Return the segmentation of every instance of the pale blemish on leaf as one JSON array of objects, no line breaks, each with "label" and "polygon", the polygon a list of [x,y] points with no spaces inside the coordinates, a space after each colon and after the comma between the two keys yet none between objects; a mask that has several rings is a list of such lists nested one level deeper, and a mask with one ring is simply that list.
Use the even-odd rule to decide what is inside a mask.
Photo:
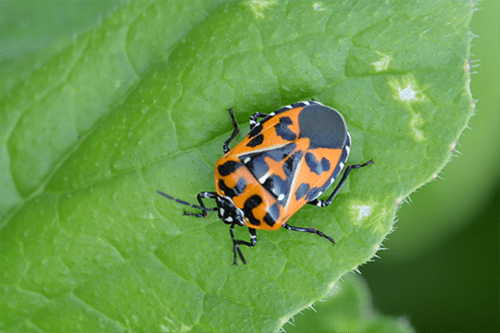
[{"label": "pale blemish on leaf", "polygon": [[414,114],[410,122],[410,126],[414,134],[414,138],[416,141],[421,142],[425,140],[424,132],[423,132],[421,128],[424,122],[423,119],[420,114],[416,113],[418,114]]},{"label": "pale blemish on leaf", "polygon": [[316,11],[321,11],[325,10],[324,4],[321,2],[315,2],[313,5],[313,9]]},{"label": "pale blemish on leaf", "polygon": [[420,101],[425,97],[419,88],[419,86],[415,79],[412,75],[408,75],[399,80],[394,80],[389,83],[390,87],[392,88],[395,93],[394,98],[404,102],[413,102]]},{"label": "pale blemish on leaf", "polygon": [[383,54],[379,52],[375,52],[380,56],[380,60],[376,62],[373,62],[372,64],[374,68],[377,72],[382,71],[387,69],[392,58],[390,55]]},{"label": "pale blemish on leaf", "polygon": [[352,207],[359,212],[358,213],[357,221],[359,221],[366,217],[370,216],[372,211],[372,207],[367,205],[358,205]]},{"label": "pale blemish on leaf", "polygon": [[416,99],[416,90],[415,92],[409,84],[406,88],[402,89],[398,87],[399,95],[400,99],[402,100],[409,101],[415,99]]},{"label": "pale blemish on leaf", "polygon": [[396,92],[394,98],[406,104],[408,109],[412,116],[409,122],[410,127],[413,132],[413,137],[417,142],[421,142],[425,140],[425,136],[422,127],[424,123],[422,116],[418,113],[416,113],[414,108],[409,105],[412,103],[423,101],[425,97],[419,88],[419,86],[413,76],[405,76],[401,82],[394,81],[389,83],[390,87]]},{"label": "pale blemish on leaf", "polygon": [[265,17],[265,16],[264,12],[270,7],[275,4],[276,4],[276,1],[272,0],[251,0],[246,3],[246,4],[254,14],[256,18],[261,19]]}]

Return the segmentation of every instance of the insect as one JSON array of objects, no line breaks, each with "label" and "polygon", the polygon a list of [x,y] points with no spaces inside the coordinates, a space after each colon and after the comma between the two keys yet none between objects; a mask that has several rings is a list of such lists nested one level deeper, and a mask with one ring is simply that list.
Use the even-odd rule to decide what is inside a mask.
[{"label": "insect", "polygon": [[[335,244],[334,239],[314,228],[292,226],[287,223],[288,219],[304,205],[308,204],[324,207],[330,205],[340,190],[352,169],[358,169],[373,164],[373,159],[365,163],[347,166],[340,181],[327,200],[318,199],[333,183],[344,167],[350,151],[351,139],[342,115],[336,110],[315,101],[305,101],[289,105],[269,114],[257,112],[250,117],[250,133],[231,150],[228,146],[240,131],[232,109],[229,110],[234,129],[231,135],[223,144],[224,156],[215,164],[215,192],[202,192],[197,195],[199,206],[173,197],[160,191],[156,191],[164,197],[185,205],[201,210],[201,214],[184,211],[185,216],[205,217],[209,211],[217,211],[220,219],[226,224],[230,225],[229,231],[233,244],[234,259],[232,264],[237,264],[238,254],[243,263],[247,264],[239,246],[255,247],[257,240],[256,229],[275,230],[283,227],[289,230],[316,234]],[[236,239],[233,230],[235,226],[247,226],[250,234],[250,242]],[[202,201],[207,198],[215,200],[217,207],[208,209]]]}]

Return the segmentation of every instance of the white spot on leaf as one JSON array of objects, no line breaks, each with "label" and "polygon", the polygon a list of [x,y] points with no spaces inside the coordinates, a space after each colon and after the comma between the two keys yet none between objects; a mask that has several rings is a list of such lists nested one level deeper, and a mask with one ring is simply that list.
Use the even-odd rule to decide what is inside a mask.
[{"label": "white spot on leaf", "polygon": [[418,83],[412,75],[408,75],[399,80],[392,80],[389,84],[392,89],[394,89],[395,94],[395,98],[397,98],[401,101],[408,102],[413,102],[422,101],[425,97],[419,87]]},{"label": "white spot on leaf", "polygon": [[[404,76],[401,81],[393,81],[389,83],[390,87],[394,90],[394,98],[404,103],[411,117],[409,119],[409,126],[413,132],[413,137],[416,141],[420,142],[425,140],[425,133],[422,129],[424,124],[424,118],[417,112],[418,108],[413,107],[410,103],[421,102],[425,100],[425,96],[422,92],[422,90],[419,86],[418,83],[412,75]],[[426,87],[425,90],[431,89],[430,87]]]},{"label": "white spot on leaf", "polygon": [[411,85],[409,85],[404,89],[402,89],[398,87],[399,95],[400,99],[402,100],[409,101],[417,98],[415,98],[415,97],[417,93],[412,89]]},{"label": "white spot on leaf", "polygon": [[362,205],[358,206],[354,206],[358,211],[358,216],[357,220],[359,221],[366,217],[370,216],[372,209],[372,207],[370,206],[365,205]]},{"label": "white spot on leaf", "polygon": [[380,60],[376,62],[373,62],[372,64],[374,68],[377,72],[382,71],[387,69],[392,58],[391,56],[376,52],[377,54],[381,56]]},{"label": "white spot on leaf", "polygon": [[325,10],[324,4],[320,2],[315,2],[313,5],[313,9],[316,11],[321,11]]},{"label": "white spot on leaf", "polygon": [[251,0],[246,2],[247,5],[251,10],[254,14],[256,18],[264,18],[265,16],[264,11],[276,3],[276,1],[268,0]]}]

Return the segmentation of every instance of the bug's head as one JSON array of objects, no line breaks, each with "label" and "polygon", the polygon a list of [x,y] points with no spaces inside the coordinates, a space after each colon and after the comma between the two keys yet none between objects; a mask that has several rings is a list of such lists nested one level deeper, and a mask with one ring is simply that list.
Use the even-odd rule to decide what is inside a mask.
[{"label": "bug's head", "polygon": [[216,200],[217,201],[219,218],[226,224],[236,224],[244,227],[245,223],[244,214],[242,210],[236,207],[231,199],[227,197],[223,196],[218,196]]}]

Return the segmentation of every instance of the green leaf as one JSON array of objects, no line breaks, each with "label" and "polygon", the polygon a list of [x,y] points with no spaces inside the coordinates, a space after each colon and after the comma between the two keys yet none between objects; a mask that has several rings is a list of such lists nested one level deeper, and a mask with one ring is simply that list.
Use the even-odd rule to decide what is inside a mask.
[{"label": "green leaf", "polygon": [[[1,230],[0,235],[0,329],[12,331],[277,331],[290,317],[327,293],[341,276],[372,257],[391,228],[398,205],[409,193],[434,177],[447,162],[459,136],[472,113],[472,101],[468,87],[469,23],[474,5],[467,1],[420,2],[254,1],[218,3],[214,2],[142,1],[124,5],[99,26],[47,61],[0,101],[0,185]],[[182,216],[183,207],[156,194],[157,189],[193,203],[197,192],[214,189],[213,168],[233,127],[226,110],[231,107],[244,128],[253,112],[270,112],[283,105],[313,98],[340,110],[345,116],[353,141],[350,164],[373,159],[376,164],[353,172],[333,205],[327,208],[305,207],[290,219],[291,225],[316,227],[337,239],[335,246],[314,235],[286,232],[259,232],[259,244],[253,249],[243,248],[248,265],[231,266],[232,249],[227,227],[213,214],[204,220]],[[237,238],[247,239],[248,233],[239,227]]]},{"label": "green leaf", "polygon": [[34,71],[51,57],[60,52],[70,44],[77,36],[96,28],[98,24],[124,3],[117,0],[105,1],[82,1],[62,0],[50,3],[34,0],[25,0],[23,1],[2,1],[0,15],[0,43],[2,51],[0,65],[0,96],[9,91],[19,83],[29,78]]},{"label": "green leaf", "polygon": [[310,307],[313,311],[303,311],[302,314],[298,315],[287,325],[283,328],[289,333],[302,332],[383,332],[414,332],[413,327],[409,324],[408,319],[403,317],[393,318],[379,314],[374,308],[371,299],[371,293],[363,278],[350,273],[345,275],[335,288],[332,296],[323,301],[318,302]]}]

